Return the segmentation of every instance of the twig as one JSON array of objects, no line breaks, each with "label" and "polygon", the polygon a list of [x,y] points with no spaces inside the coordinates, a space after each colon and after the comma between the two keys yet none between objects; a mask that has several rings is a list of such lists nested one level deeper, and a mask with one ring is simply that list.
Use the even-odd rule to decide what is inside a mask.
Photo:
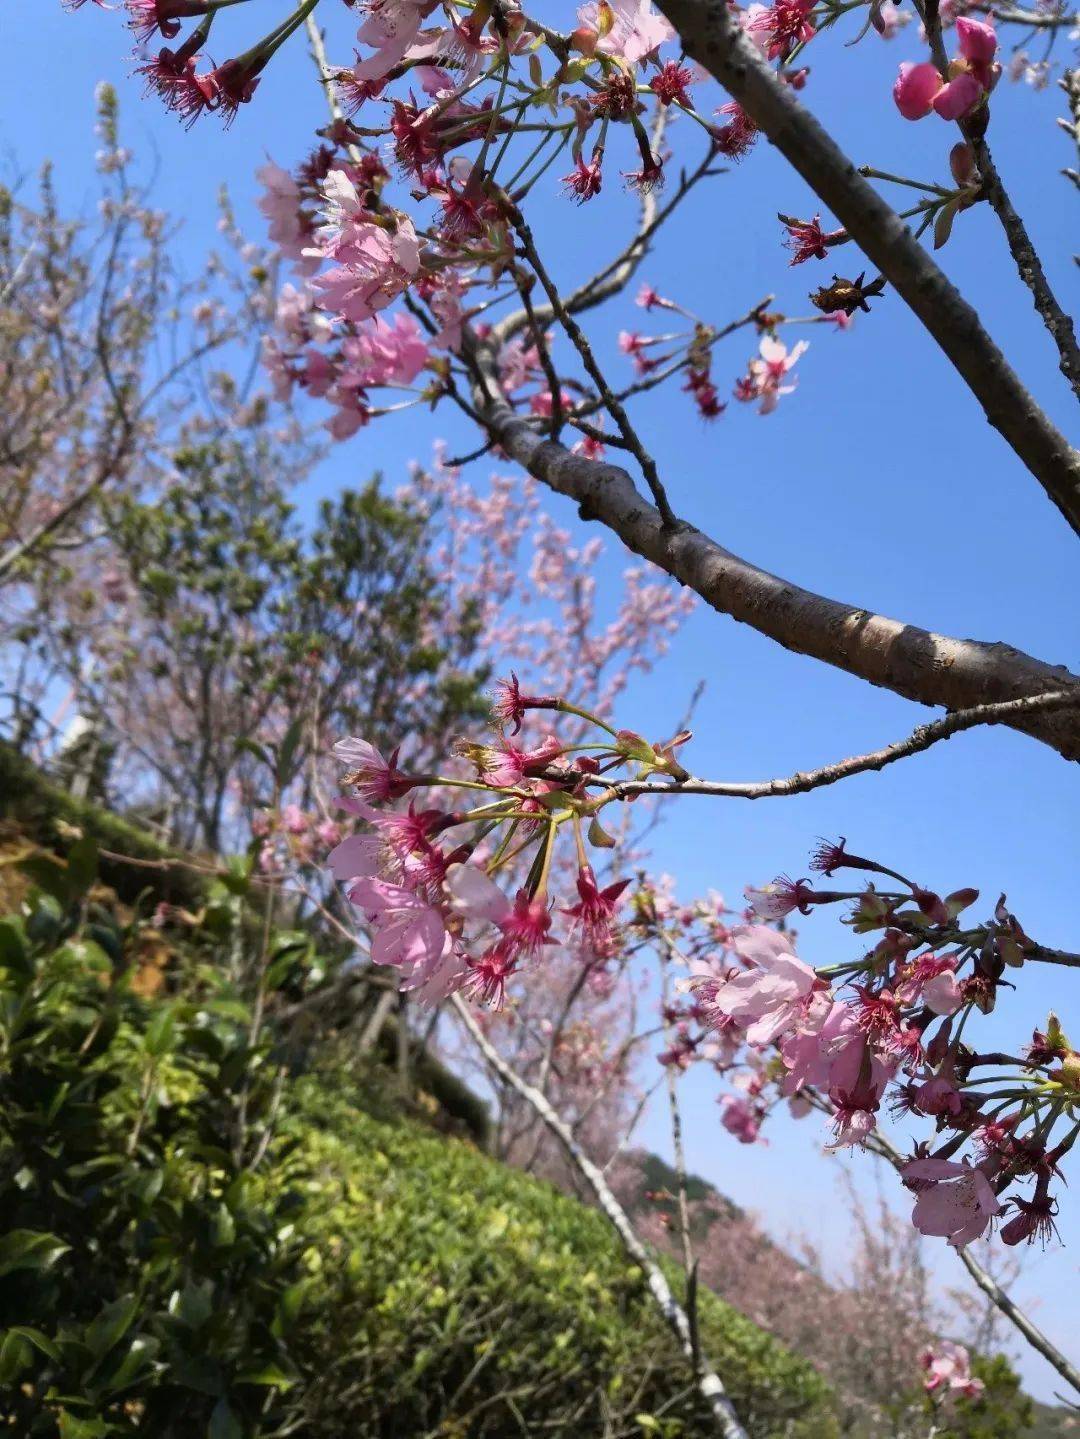
[{"label": "twig", "polygon": [[1035,307],[1059,351],[1059,369],[1080,398],[1080,347],[1077,342],[1072,318],[1063,310],[1052,291],[1035,247],[1001,180],[985,138],[972,141],[976,164],[982,178],[981,190],[1000,221],[1020,277],[1031,292]]},{"label": "twig", "polygon": [[676,522],[654,460],[645,450],[622,404],[610,389],[584,334],[564,305],[538,254],[532,234],[520,211],[513,210],[511,217],[527,257],[548,296],[553,312],[577,350],[583,365],[594,382],[606,408],[614,420],[625,442],[637,461],[648,484],[665,529],[675,528]]},{"label": "twig", "polygon": [[645,794],[681,794],[754,799],[795,795],[832,784],[859,773],[877,771],[896,761],[924,751],[953,735],[978,726],[1008,722],[1026,714],[1080,705],[1080,693],[1074,690],[1052,692],[957,711],[919,727],[907,738],[871,752],[787,777],[759,782],[708,781],[692,778],[682,781],[611,781],[589,776],[582,783],[603,786],[619,799]]},{"label": "twig", "polygon": [[[996,1307],[1017,1329],[1029,1344],[1048,1361],[1076,1391],[1080,1392],[1080,1372],[1037,1327],[965,1247],[956,1251],[965,1267],[977,1285]],[[864,1142],[864,1148],[884,1159],[898,1172],[905,1163],[905,1158],[889,1140],[879,1132],[874,1132]],[[800,1092],[821,1112],[831,1114],[835,1111],[827,1098],[813,1089],[803,1088]]]},{"label": "twig", "polygon": [[[499,392],[493,358],[467,332],[465,350],[479,377],[473,393],[478,417],[492,438],[535,478],[575,501],[583,517],[600,521],[630,548],[693,590],[717,611],[732,616],[793,651],[809,655],[912,700],[957,710],[1070,688],[1080,695],[1080,677],[1008,646],[949,637],[817,594],[760,568],[728,550],[685,521],[674,530],[664,526],[660,513],[642,497],[629,474],[618,466],[573,455],[564,446],[542,439]],[[1080,725],[1071,714],[1060,720],[1052,711],[1014,717],[1006,723],[1048,744],[1067,759],[1080,758]]]}]

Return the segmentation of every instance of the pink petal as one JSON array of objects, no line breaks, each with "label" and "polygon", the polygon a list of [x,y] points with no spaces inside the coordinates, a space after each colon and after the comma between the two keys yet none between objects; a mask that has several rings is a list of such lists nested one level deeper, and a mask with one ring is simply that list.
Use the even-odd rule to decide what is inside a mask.
[{"label": "pink petal", "polygon": [[998,44],[996,33],[992,25],[963,16],[956,20],[956,28],[961,53],[965,59],[984,65],[989,64],[994,58]]},{"label": "pink petal", "polygon": [[933,108],[940,117],[946,120],[954,121],[964,117],[978,104],[984,93],[983,88],[972,74],[962,73],[956,76],[939,90],[933,101]]},{"label": "pink petal", "polygon": [[918,64],[903,61],[899,68],[899,75],[893,87],[893,98],[902,116],[909,120],[918,120],[929,114],[938,91],[942,88],[942,80],[935,66],[929,62]]}]

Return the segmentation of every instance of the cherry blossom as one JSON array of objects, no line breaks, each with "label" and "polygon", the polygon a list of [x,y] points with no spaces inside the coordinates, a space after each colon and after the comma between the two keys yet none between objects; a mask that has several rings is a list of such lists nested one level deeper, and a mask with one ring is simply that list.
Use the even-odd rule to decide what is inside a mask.
[{"label": "cherry blossom", "polygon": [[929,1394],[944,1389],[973,1399],[982,1396],[985,1387],[981,1381],[973,1377],[970,1370],[970,1357],[965,1347],[946,1340],[939,1340],[921,1354],[921,1364],[927,1374],[923,1385]]},{"label": "cherry blossom", "polygon": [[918,1193],[911,1220],[920,1233],[947,1238],[953,1247],[960,1249],[982,1236],[993,1218],[1001,1213],[1001,1206],[986,1176],[980,1168],[933,1157],[909,1161],[901,1170],[903,1180]]},{"label": "cherry blossom", "polygon": [[578,27],[574,34],[578,47],[588,53],[598,53],[619,57],[631,65],[641,63],[661,46],[675,38],[675,33],[669,22],[655,11],[649,0],[600,0],[593,0],[577,10]]}]

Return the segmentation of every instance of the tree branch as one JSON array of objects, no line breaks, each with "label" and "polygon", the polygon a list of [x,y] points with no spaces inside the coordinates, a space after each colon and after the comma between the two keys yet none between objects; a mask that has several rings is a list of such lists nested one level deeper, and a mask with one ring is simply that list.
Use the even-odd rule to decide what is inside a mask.
[{"label": "tree branch", "polygon": [[676,28],[687,51],[723,85],[822,200],[922,322],[979,401],[990,424],[1001,433],[1080,536],[1080,457],[1036,403],[983,327],[976,311],[960,294],[898,216],[865,179],[813,115],[800,105],[791,87],[783,84],[740,32],[725,0],[658,0],[661,9]]},{"label": "tree branch", "polygon": [[629,1258],[644,1271],[650,1292],[686,1358],[695,1371],[697,1388],[711,1410],[718,1431],[727,1439],[748,1439],[719,1376],[696,1359],[690,1325],[686,1314],[675,1298],[661,1269],[642,1243],[599,1168],[588,1157],[546,1098],[508,1066],[482,1032],[460,995],[454,994],[449,1002],[490,1067],[503,1083],[514,1089],[534,1110],[562,1145],[571,1161],[587,1182],[598,1203],[615,1230]]},{"label": "tree branch", "polygon": [[[666,528],[658,511],[637,491],[629,474],[618,466],[586,459],[538,436],[500,394],[493,358],[467,334],[464,353],[479,375],[473,398],[483,425],[511,458],[552,489],[576,501],[584,518],[599,520],[630,548],[700,595],[711,607],[744,623],[795,652],[806,654],[914,701],[958,710],[1056,691],[1080,691],[1080,678],[1060,666],[1051,666],[1007,645],[957,639],[934,633],[807,591],[742,559],[684,520]],[[1080,722],[1075,714],[1050,712],[1022,714],[1004,722],[1048,744],[1067,759],[1080,759]]]},{"label": "tree branch", "polygon": [[1031,292],[1035,307],[1059,351],[1059,368],[1076,394],[1080,398],[1080,348],[1077,343],[1072,317],[1063,310],[1052,291],[1033,243],[1001,180],[984,137],[972,142],[976,163],[982,178],[982,192],[1000,221],[1020,277]]},{"label": "tree branch", "polygon": [[618,799],[645,794],[655,795],[684,794],[739,798],[751,800],[802,794],[863,772],[877,771],[898,760],[924,751],[955,734],[977,726],[1011,722],[1026,715],[1072,707],[1080,708],[1080,692],[1074,689],[1058,691],[960,710],[919,727],[907,738],[871,752],[787,777],[759,782],[732,782],[699,780],[693,777],[679,781],[666,780],[612,781],[587,776],[583,782],[588,785],[603,785]]}]

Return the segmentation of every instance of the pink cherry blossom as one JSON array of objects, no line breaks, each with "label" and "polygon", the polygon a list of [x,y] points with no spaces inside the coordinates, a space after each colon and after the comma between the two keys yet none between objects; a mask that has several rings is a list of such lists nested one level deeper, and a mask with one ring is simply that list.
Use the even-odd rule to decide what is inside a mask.
[{"label": "pink cherry blossom", "polygon": [[587,865],[580,868],[576,881],[579,898],[578,904],[562,912],[575,921],[593,951],[598,954],[609,952],[613,937],[615,914],[619,900],[631,881],[627,879],[615,882],[603,889],[599,889],[593,869]]},{"label": "pink cherry blossom", "polygon": [[598,0],[591,1],[578,9],[579,36],[593,36],[592,49],[606,55],[622,57],[630,66],[642,62],[661,45],[675,39],[675,31],[668,21],[656,12],[649,0]]},{"label": "pink cherry blossom", "polygon": [[963,1110],[963,1099],[951,1078],[943,1073],[930,1078],[917,1087],[912,1098],[914,1107],[922,1114],[933,1116],[943,1114],[956,1116]]},{"label": "pink cherry blossom", "polygon": [[404,59],[417,39],[424,16],[434,7],[428,0],[370,0],[366,7],[368,17],[357,33],[359,43],[372,48],[376,53],[357,62],[354,72],[357,81],[368,82],[381,80]]},{"label": "pink cherry blossom", "polygon": [[961,15],[956,22],[956,30],[961,55],[974,66],[988,66],[993,62],[998,46],[998,39],[993,26],[989,23]]},{"label": "pink cherry blossom", "polygon": [[834,1152],[841,1148],[862,1145],[876,1127],[876,1119],[874,1111],[856,1106],[837,1105],[835,1109],[834,1130],[834,1140],[826,1147],[829,1152]]},{"label": "pink cherry blossom", "polygon": [[356,881],[349,891],[349,899],[362,912],[374,931],[371,944],[371,958],[374,963],[402,969],[402,988],[414,988],[428,983],[449,953],[450,944],[441,912],[410,889],[378,879],[363,878]]},{"label": "pink cherry blossom", "polygon": [[768,58],[786,60],[797,44],[809,42],[817,32],[809,17],[814,7],[814,0],[774,0],[774,4],[767,8],[761,4],[751,4],[746,11],[743,22],[746,33]]},{"label": "pink cherry blossom", "polygon": [[805,880],[794,882],[783,876],[760,888],[747,886],[744,893],[750,907],[758,918],[766,920],[780,920],[796,909],[806,912],[808,897],[813,891]]},{"label": "pink cherry blossom", "polygon": [[942,87],[943,82],[936,66],[929,62],[918,63],[902,62],[899,68],[899,74],[893,88],[893,97],[900,114],[907,120],[918,120],[930,114],[936,96]]},{"label": "pink cherry blossom", "polygon": [[765,1045],[795,1027],[815,986],[816,976],[813,970],[796,956],[786,936],[766,926],[756,925],[733,931],[733,948],[751,967],[748,971],[721,982],[712,989],[710,1004],[720,1013],[728,1016],[746,1030],[748,1042]]},{"label": "pink cherry blossom", "polygon": [[938,1340],[921,1355],[921,1363],[926,1372],[924,1387],[929,1394],[943,1388],[959,1393],[968,1398],[977,1398],[985,1391],[983,1383],[971,1375],[969,1354],[965,1347],[946,1340]]},{"label": "pink cherry blossom", "polygon": [[524,890],[518,891],[513,903],[480,868],[473,864],[452,865],[447,874],[446,887],[452,911],[467,920],[493,924],[502,932],[505,952],[511,958],[534,953],[543,945],[551,942],[548,935],[551,922],[550,910],[542,898],[532,897]]},{"label": "pink cherry blossom", "polygon": [[419,241],[411,220],[400,212],[382,211],[377,219],[367,211],[354,184],[342,170],[331,170],[323,180],[324,220],[317,233],[313,254],[338,261],[338,266],[311,282],[321,293],[321,302],[326,311],[355,322],[369,319],[401,293],[418,274],[420,267]]},{"label": "pink cherry blossom", "polygon": [[943,969],[940,973],[928,980],[922,988],[922,1002],[937,1015],[945,1016],[955,1014],[963,1005],[963,994],[955,973],[953,969]]},{"label": "pink cherry blossom", "polygon": [[946,1237],[954,1248],[962,1248],[982,1235],[993,1218],[1000,1213],[1002,1208],[982,1169],[965,1164],[931,1157],[907,1162],[900,1171],[904,1181],[918,1192],[911,1220],[919,1232],[929,1236]]},{"label": "pink cherry blossom", "polygon": [[759,343],[759,357],[750,361],[748,371],[753,387],[752,398],[760,398],[759,412],[763,414],[771,413],[776,408],[780,396],[794,391],[794,383],[785,385],[784,381],[796,363],[809,347],[808,341],[800,341],[789,351],[783,343],[766,335]]},{"label": "pink cherry blossom", "polygon": [[954,77],[939,89],[933,101],[933,109],[943,119],[953,121],[961,119],[971,111],[980,101],[984,92],[982,86],[972,73],[962,72]]},{"label": "pink cherry blossom", "polygon": [[382,844],[378,836],[370,833],[349,836],[340,842],[327,857],[326,863],[336,879],[347,885],[360,878],[373,878],[379,875]]},{"label": "pink cherry blossom", "polygon": [[894,100],[903,118],[914,120],[922,119],[933,109],[941,118],[953,121],[963,118],[979,105],[983,98],[995,85],[1000,73],[1000,65],[996,64],[997,37],[992,25],[962,16],[955,22],[961,54],[950,63],[948,80],[944,79],[934,64],[902,62],[893,90]]},{"label": "pink cherry blossom", "polygon": [[733,1095],[723,1095],[720,1100],[722,1114],[721,1123],[740,1143],[749,1144],[758,1141],[760,1127],[760,1117],[751,1104],[746,1100]]},{"label": "pink cherry blossom", "polygon": [[264,187],[264,193],[258,201],[258,207],[267,220],[269,237],[285,257],[296,262],[298,271],[303,275],[311,275],[318,269],[319,257],[311,255],[312,228],[309,220],[302,214],[300,189],[292,175],[269,159],[256,173],[256,177]]},{"label": "pink cherry blossom", "polygon": [[354,336],[347,336],[342,343],[343,368],[339,373],[339,384],[364,387],[391,384],[410,385],[428,362],[429,350],[418,323],[412,315],[398,311],[389,323],[378,316],[363,330]]},{"label": "pink cherry blossom", "polygon": [[357,786],[360,796],[370,804],[378,804],[407,793],[413,784],[397,768],[397,750],[388,762],[374,745],[360,737],[351,737],[337,742],[333,748],[334,756],[349,767],[350,773],[344,782]]}]

